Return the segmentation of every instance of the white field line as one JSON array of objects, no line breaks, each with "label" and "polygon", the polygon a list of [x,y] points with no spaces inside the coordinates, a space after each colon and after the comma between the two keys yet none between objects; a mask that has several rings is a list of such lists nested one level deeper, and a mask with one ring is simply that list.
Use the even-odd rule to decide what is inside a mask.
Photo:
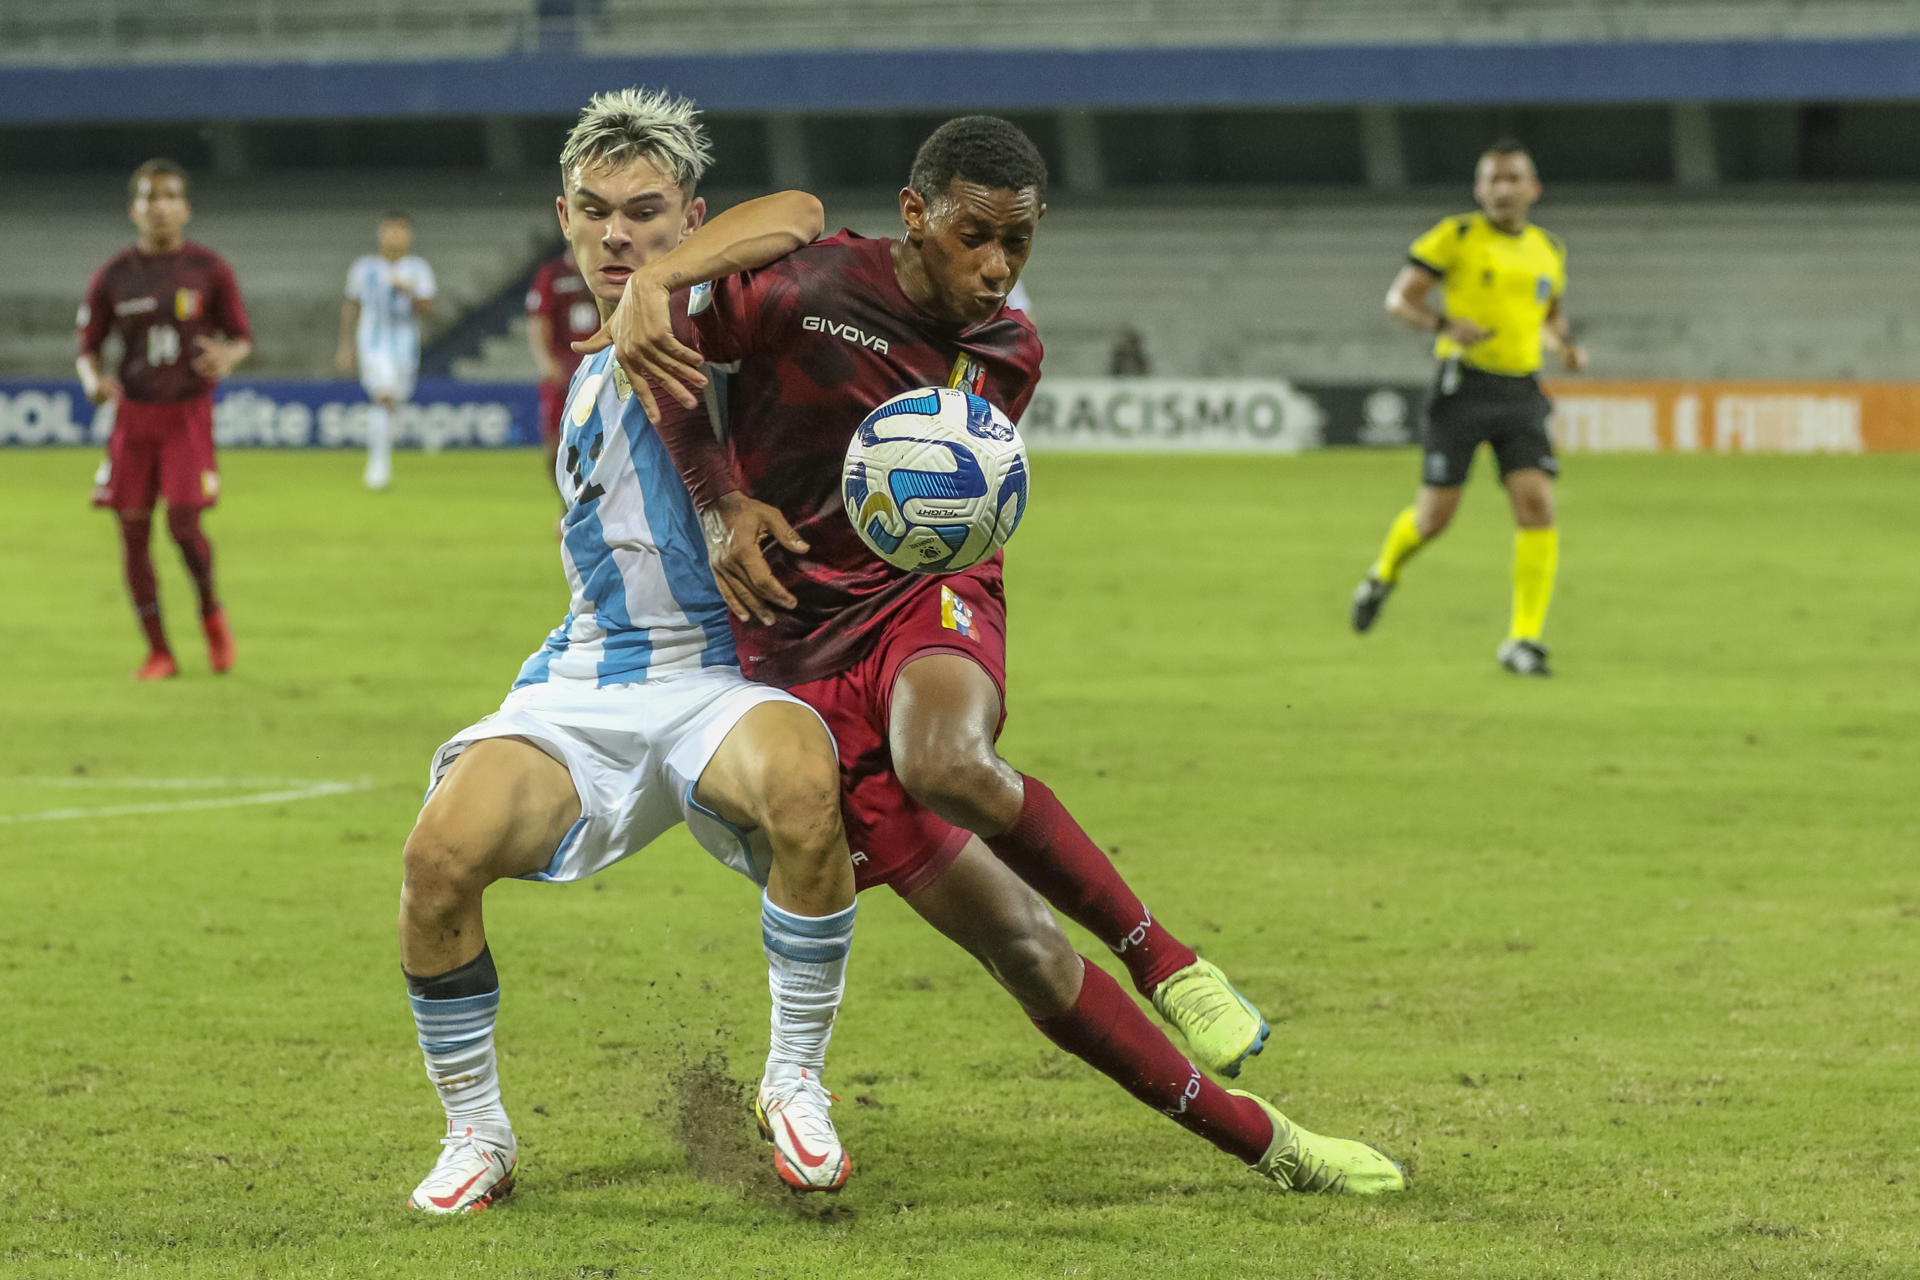
[{"label": "white field line", "polygon": [[[69,820],[78,820],[208,810],[289,802],[367,790],[375,784],[371,779],[355,781],[310,781],[281,789],[238,795],[200,799],[48,810],[21,814],[0,814],[0,825]],[[103,780],[100,785],[141,785],[137,780]],[[194,784],[194,780],[147,780],[151,782],[174,783],[183,787]],[[227,785],[249,785],[246,780],[227,780]],[[257,785],[264,781],[282,781],[255,779],[250,785]],[[222,785],[217,782],[203,782],[199,785]]]}]

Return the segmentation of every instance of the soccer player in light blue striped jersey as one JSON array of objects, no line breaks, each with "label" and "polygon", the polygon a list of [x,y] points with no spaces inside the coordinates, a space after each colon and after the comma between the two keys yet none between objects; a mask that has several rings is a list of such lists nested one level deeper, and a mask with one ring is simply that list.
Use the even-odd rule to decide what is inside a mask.
[{"label": "soccer player in light blue striped jersey", "polygon": [[411,253],[412,224],[405,213],[385,213],[378,224],[378,253],[364,255],[354,262],[348,273],[336,365],[342,374],[351,373],[357,364],[361,382],[371,401],[367,419],[368,458],[364,478],[367,488],[385,489],[391,480],[391,434],[393,410],[410,399],[416,385],[421,348],[421,318],[429,312],[437,290],[433,270],[423,258]]},{"label": "soccer player in light blue striped jersey", "polygon": [[500,878],[575,881],[630,856],[683,819],[710,853],[762,884],[761,923],[773,1009],[769,1057],[760,1092],[781,1177],[799,1190],[838,1188],[851,1168],[828,1114],[821,1068],[844,983],[855,911],[853,869],[842,823],[834,742],[816,712],[784,692],[744,679],[693,507],[654,430],[661,412],[701,413],[649,390],[647,377],[683,395],[704,383],[696,355],[671,337],[668,293],[768,262],[807,242],[823,228],[820,202],[798,191],[751,201],[707,223],[694,187],[711,154],[691,103],[631,90],[594,97],[563,150],[559,221],[613,340],[641,377],[632,381],[607,346],[578,368],[566,400],[556,478],[565,505],[561,553],[571,601],[566,617],[526,662],[500,710],[454,735],[433,757],[427,800],[405,847],[399,929],[402,964],[426,1067],[448,1117],[442,1153],[409,1202],[426,1213],[481,1210],[512,1189],[518,1148],[501,1097],[493,1039],[501,987],[482,921],[482,891]]}]

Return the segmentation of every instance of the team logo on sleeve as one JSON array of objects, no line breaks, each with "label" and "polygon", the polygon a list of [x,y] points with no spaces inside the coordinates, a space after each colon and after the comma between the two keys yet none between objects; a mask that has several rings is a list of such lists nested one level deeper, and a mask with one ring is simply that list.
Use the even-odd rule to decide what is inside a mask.
[{"label": "team logo on sleeve", "polygon": [[180,321],[189,321],[199,318],[204,309],[204,296],[201,291],[185,288],[176,289],[173,301],[173,308],[176,319]]},{"label": "team logo on sleeve", "polygon": [[1539,275],[1536,282],[1536,301],[1543,304],[1550,300],[1552,292],[1552,281],[1547,275]]},{"label": "team logo on sleeve", "polygon": [[981,392],[986,380],[986,368],[984,363],[968,353],[963,352],[957,357],[947,385],[952,388],[970,392],[977,395]]},{"label": "team logo on sleeve", "polygon": [[973,609],[949,587],[942,585],[941,590],[941,621],[944,628],[955,631],[963,637],[973,638]]}]

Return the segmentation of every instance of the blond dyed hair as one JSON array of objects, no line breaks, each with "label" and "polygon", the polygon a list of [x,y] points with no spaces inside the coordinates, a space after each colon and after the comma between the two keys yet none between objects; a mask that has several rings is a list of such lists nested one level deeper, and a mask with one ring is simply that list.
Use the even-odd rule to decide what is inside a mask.
[{"label": "blond dyed hair", "polygon": [[621,164],[642,157],[657,167],[689,198],[712,161],[712,146],[699,119],[699,110],[690,100],[665,91],[631,88],[594,94],[566,138],[560,157],[563,191],[571,184],[577,172],[586,167]]}]

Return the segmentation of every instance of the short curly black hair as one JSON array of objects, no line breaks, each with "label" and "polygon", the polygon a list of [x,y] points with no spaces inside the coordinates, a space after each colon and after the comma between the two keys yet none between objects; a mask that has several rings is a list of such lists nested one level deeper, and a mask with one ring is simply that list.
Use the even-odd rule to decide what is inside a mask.
[{"label": "short curly black hair", "polygon": [[1046,162],[1030,138],[1014,123],[996,116],[976,115],[951,119],[934,131],[919,148],[910,171],[908,186],[928,202],[946,194],[955,177],[993,189],[1020,191],[1031,187],[1043,195],[1047,179]]}]

